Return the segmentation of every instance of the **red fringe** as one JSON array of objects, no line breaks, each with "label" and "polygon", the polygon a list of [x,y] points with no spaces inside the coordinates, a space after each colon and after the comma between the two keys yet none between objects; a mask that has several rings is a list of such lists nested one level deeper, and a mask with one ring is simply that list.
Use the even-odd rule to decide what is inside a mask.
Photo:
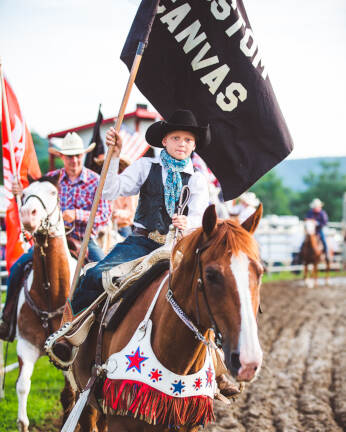
[{"label": "red fringe", "polygon": [[106,378],[103,388],[104,399],[103,402],[105,413],[109,413],[126,416],[127,415],[143,420],[150,424],[161,424],[170,426],[197,425],[205,425],[214,420],[213,403],[212,399],[206,396],[196,396],[179,398],[165,394],[141,382],[128,380],[113,380]]}]

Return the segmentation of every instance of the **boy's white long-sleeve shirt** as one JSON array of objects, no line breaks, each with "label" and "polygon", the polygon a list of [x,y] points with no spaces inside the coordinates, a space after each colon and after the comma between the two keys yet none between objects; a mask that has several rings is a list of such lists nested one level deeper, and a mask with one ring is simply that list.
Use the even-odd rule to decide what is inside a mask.
[{"label": "boy's white long-sleeve shirt", "polygon": [[[108,200],[113,200],[120,196],[128,196],[137,195],[148,176],[153,163],[159,163],[162,167],[162,180],[164,185],[167,177],[167,171],[163,166],[159,156],[154,158],[143,157],[135,161],[120,174],[118,174],[119,162],[119,158],[112,158],[110,164],[103,190],[102,197]],[[183,171],[191,175],[189,179],[188,184],[191,194],[188,204],[187,229],[193,229],[201,226],[203,214],[206,208],[209,204],[209,194],[207,182],[203,174],[194,170],[191,159]],[[145,228],[141,224],[134,222],[135,226]]]}]

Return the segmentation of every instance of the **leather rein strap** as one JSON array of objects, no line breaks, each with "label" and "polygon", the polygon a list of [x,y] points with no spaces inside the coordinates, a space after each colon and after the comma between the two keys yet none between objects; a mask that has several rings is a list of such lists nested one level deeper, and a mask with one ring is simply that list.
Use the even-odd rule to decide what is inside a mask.
[{"label": "leather rein strap", "polygon": [[30,295],[27,284],[27,279],[24,284],[24,289],[25,299],[28,304],[33,311],[37,314],[37,316],[41,319],[43,328],[48,329],[49,324],[49,320],[57,316],[62,315],[65,305],[63,305],[59,308],[52,312],[43,310],[37,307],[36,303],[35,303]]},{"label": "leather rein strap", "polygon": [[194,332],[197,339],[201,341],[204,345],[209,346],[215,349],[222,346],[222,336],[212,313],[206,294],[205,285],[203,281],[202,266],[200,259],[201,253],[207,249],[212,244],[211,240],[204,245],[196,250],[197,259],[195,262],[192,277],[193,279],[196,272],[196,268],[198,267],[199,273],[199,277],[197,281],[196,300],[196,307],[198,324],[200,324],[198,296],[198,291],[202,291],[204,301],[206,305],[210,321],[212,325],[211,327],[215,334],[215,340],[216,346],[211,340],[206,340],[202,333],[198,329],[198,328],[180,306],[174,296],[171,286],[171,274],[169,278],[169,288],[166,294],[166,298],[177,315],[190,330]]},{"label": "leather rein strap", "polygon": [[[213,348],[221,347],[222,343],[222,336],[213,315],[207,298],[205,287],[203,280],[202,266],[200,258],[202,252],[206,250],[213,242],[209,241],[206,244],[196,250],[197,260],[195,261],[194,268],[192,275],[192,280],[191,287],[192,285],[194,276],[196,272],[196,266],[199,270],[199,277],[197,281],[196,300],[196,307],[198,324],[200,324],[198,296],[198,291],[202,291],[204,301],[206,305],[210,321],[212,325],[212,328],[215,334],[215,341],[217,346],[215,346],[214,342],[206,339],[196,326],[180,306],[175,298],[171,288],[172,262],[169,271],[168,290],[166,294],[166,298],[177,315],[191,331],[195,333],[196,338],[204,344]],[[178,205],[178,209],[177,214],[182,215],[190,197],[190,192],[189,188],[186,184],[182,189]],[[174,241],[176,241],[178,229],[176,229]]]}]

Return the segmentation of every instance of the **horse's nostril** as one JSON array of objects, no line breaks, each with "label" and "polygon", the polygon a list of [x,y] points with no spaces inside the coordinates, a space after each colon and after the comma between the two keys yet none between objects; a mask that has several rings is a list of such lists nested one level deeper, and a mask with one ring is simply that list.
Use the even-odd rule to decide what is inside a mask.
[{"label": "horse's nostril", "polygon": [[255,372],[256,371],[258,367],[256,365],[254,368]]},{"label": "horse's nostril", "polygon": [[33,210],[32,211],[32,215],[36,215],[36,209],[35,209]]},{"label": "horse's nostril", "polygon": [[237,370],[239,370],[241,366],[241,364],[239,358],[239,353],[232,353],[231,356],[231,363],[233,367]]}]

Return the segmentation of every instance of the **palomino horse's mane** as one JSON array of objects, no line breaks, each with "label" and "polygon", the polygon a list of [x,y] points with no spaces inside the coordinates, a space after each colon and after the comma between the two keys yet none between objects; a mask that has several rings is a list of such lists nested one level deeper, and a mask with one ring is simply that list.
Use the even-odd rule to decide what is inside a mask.
[{"label": "palomino horse's mane", "polygon": [[[229,220],[219,220],[217,226],[212,235],[212,244],[214,248],[221,248],[224,250],[229,251],[233,254],[237,256],[240,252],[244,252],[250,259],[257,261],[259,260],[259,251],[257,243],[251,234],[242,227],[239,223]],[[173,261],[175,258],[175,254],[178,252],[182,253],[185,257],[194,257],[196,249],[203,244],[203,228],[198,228],[178,242],[173,251]]]}]

